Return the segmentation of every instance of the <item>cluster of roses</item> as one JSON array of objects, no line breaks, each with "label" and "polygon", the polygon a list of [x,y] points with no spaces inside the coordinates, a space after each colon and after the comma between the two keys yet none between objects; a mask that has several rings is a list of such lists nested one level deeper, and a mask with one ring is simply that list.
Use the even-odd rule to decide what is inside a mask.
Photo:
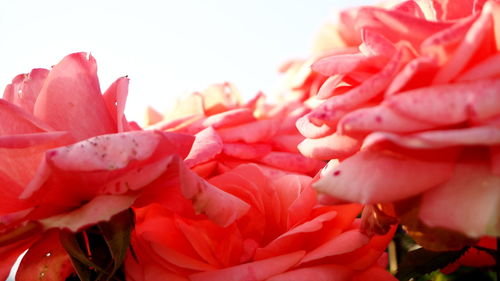
[{"label": "cluster of roses", "polygon": [[[495,1],[468,1],[409,0],[390,7],[362,7],[341,12],[338,24],[323,29],[314,56],[304,61],[292,61],[283,68],[287,81],[280,103],[269,104],[262,93],[243,103],[232,84],[216,85],[187,97],[165,116],[150,109],[145,128],[124,118],[129,78],[119,78],[102,95],[93,56],[81,52],[69,55],[50,70],[38,69],[18,76],[6,87],[0,108],[0,280],[5,280],[18,257],[23,254],[15,280],[184,280],[396,280],[387,270],[386,248],[399,222],[418,243],[431,250],[452,250],[477,243],[493,249],[494,237],[500,234],[500,4]],[[495,263],[491,254],[471,251],[483,265]],[[461,263],[471,262],[466,253]]]}]

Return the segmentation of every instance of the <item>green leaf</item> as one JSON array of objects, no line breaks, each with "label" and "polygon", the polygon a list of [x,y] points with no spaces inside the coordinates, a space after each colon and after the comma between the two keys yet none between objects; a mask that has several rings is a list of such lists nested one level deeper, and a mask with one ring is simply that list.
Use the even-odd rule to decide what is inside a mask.
[{"label": "green leaf", "polygon": [[134,215],[133,211],[129,209],[114,216],[109,221],[97,224],[105,240],[113,260],[108,269],[109,276],[106,280],[110,280],[122,265],[125,259],[130,243],[131,232],[134,226]]},{"label": "green leaf", "polygon": [[406,281],[412,278],[417,278],[442,268],[455,261],[463,255],[469,248],[465,247],[459,251],[435,252],[421,248],[408,252],[398,267],[398,271],[396,277],[400,280]]}]

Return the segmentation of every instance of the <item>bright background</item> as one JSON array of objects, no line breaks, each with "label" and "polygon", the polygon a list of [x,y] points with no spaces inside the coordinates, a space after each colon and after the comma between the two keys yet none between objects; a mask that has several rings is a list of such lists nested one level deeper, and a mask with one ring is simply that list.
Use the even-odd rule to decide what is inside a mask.
[{"label": "bright background", "polygon": [[136,1],[96,0],[77,1],[71,0],[0,0],[0,89],[6,86],[16,74],[28,72],[35,67],[49,68],[69,53],[81,51],[91,52],[97,58],[101,87],[103,91],[118,77],[128,75],[131,80],[127,110],[128,119],[141,121],[144,108],[149,104],[160,110],[168,108],[174,98],[195,90],[201,90],[210,84],[228,81],[235,83],[245,97],[250,97],[259,90],[270,91],[279,79],[277,68],[288,59],[305,57],[309,54],[315,34],[323,23],[333,19],[337,9],[373,2],[369,0],[352,0],[347,4],[338,0],[273,0],[253,0],[249,1],[221,0]]},{"label": "bright background", "polygon": [[[129,119],[141,121],[145,106],[149,104],[160,110],[167,109],[176,96],[203,89],[209,84],[232,81],[245,97],[250,97],[259,90],[270,91],[278,81],[277,67],[288,59],[305,57],[309,54],[313,39],[321,24],[334,18],[334,10],[348,5],[337,0],[292,1],[270,0],[237,1],[231,0],[127,1],[92,0],[82,1],[60,0],[0,0],[0,93],[16,74],[29,72],[34,67],[49,68],[70,53],[80,51],[91,52],[97,59],[101,87],[103,91],[118,77],[126,75],[131,79],[127,112]],[[351,0],[349,5],[359,5],[369,0]]]}]

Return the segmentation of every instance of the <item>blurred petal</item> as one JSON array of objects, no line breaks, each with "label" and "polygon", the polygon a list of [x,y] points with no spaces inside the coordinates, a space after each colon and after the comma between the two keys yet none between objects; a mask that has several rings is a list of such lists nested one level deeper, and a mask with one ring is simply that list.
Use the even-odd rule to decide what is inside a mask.
[{"label": "blurred petal", "polygon": [[328,136],[322,138],[314,139],[306,139],[301,142],[298,147],[300,151],[304,156],[316,159],[323,160],[327,160],[347,157],[355,153],[359,149],[361,145],[360,140],[343,135],[339,135],[337,132]]},{"label": "blurred petal", "polygon": [[455,172],[450,180],[424,193],[421,201],[420,216],[424,223],[432,227],[442,227],[457,231],[464,233],[470,237],[478,238],[484,235],[498,236],[500,233],[500,196],[500,177],[491,174],[489,165],[482,163],[458,163]]}]

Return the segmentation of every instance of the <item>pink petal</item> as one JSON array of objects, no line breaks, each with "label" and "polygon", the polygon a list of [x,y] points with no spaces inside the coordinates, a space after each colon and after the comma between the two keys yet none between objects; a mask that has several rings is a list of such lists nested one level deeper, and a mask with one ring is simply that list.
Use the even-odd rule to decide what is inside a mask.
[{"label": "pink petal", "polygon": [[236,126],[228,128],[219,129],[218,132],[221,138],[225,142],[235,142],[242,141],[248,143],[253,143],[265,141],[271,139],[276,133],[279,128],[279,120],[275,119],[268,120],[260,120]]},{"label": "pink petal", "polygon": [[201,163],[207,162],[213,159],[217,155],[221,153],[223,146],[222,141],[218,135],[212,127],[209,127],[196,134],[194,143],[188,156],[186,157],[185,162],[188,167],[192,167]]},{"label": "pink petal", "polygon": [[224,143],[223,153],[228,156],[241,159],[258,159],[263,157],[271,151],[272,147],[268,144],[256,144],[234,143]]},{"label": "pink petal", "polygon": [[[450,162],[425,161],[411,158],[400,155],[374,151],[361,151],[341,162],[333,160],[321,171],[319,179],[313,185],[319,192],[323,192],[337,198],[353,202],[370,203],[379,203],[395,201],[415,195],[447,180],[453,172],[454,164]],[[409,177],[413,180],[408,181]]]},{"label": "pink petal", "polygon": [[17,76],[13,79],[12,84],[7,85],[6,89],[5,89],[3,98],[8,101],[22,108],[28,112],[33,114],[34,105],[49,71],[45,69],[37,68],[39,69],[34,69],[28,74],[22,74]]},{"label": "pink petal", "polygon": [[15,241],[6,245],[0,246],[0,255],[3,259],[0,259],[0,280],[6,280],[14,264],[20,255],[29,248],[34,241],[39,237],[33,236],[28,239],[20,240]]},{"label": "pink petal", "polygon": [[355,70],[370,69],[376,68],[383,65],[384,59],[381,59],[381,57],[369,57],[362,54],[344,54],[342,55],[335,55],[323,58],[312,64],[311,68],[312,70],[325,76],[331,76],[337,74],[345,74]]},{"label": "pink petal", "polygon": [[189,276],[190,280],[195,281],[214,281],[227,280],[236,281],[259,280],[264,280],[280,273],[285,272],[290,268],[297,264],[304,255],[304,251],[300,251],[271,258],[230,267],[223,269],[205,272],[197,273]]},{"label": "pink petal", "polygon": [[310,114],[308,114],[298,119],[296,124],[297,128],[302,135],[308,138],[312,138],[314,139],[323,137],[335,132],[335,127],[329,127],[329,126],[325,124],[317,125],[311,122],[309,118]]},{"label": "pink petal", "polygon": [[[304,239],[304,234],[312,234],[319,231],[323,229],[325,222],[332,221],[337,215],[337,211],[332,211],[325,213],[294,227],[276,238],[263,248],[258,248],[255,254],[255,259],[258,260],[269,258],[275,256],[284,254],[284,253],[300,249],[305,247],[304,244],[307,240]],[[314,237],[313,234],[309,237]]]},{"label": "pink petal", "polygon": [[408,118],[401,114],[395,112],[389,108],[384,103],[378,106],[362,108],[351,112],[345,115],[338,123],[338,131],[342,134],[353,135],[379,131],[383,131],[401,133],[420,131],[426,129],[430,129],[436,126],[434,124]]},{"label": "pink petal", "polygon": [[500,88],[500,80],[479,80],[477,81],[434,86],[426,88],[421,88],[405,92],[392,97],[386,101],[386,105],[397,113],[418,121],[439,125],[449,125],[463,122],[470,119],[477,120],[484,120],[500,114],[500,95],[497,93]]},{"label": "pink petal", "polygon": [[135,200],[135,196],[115,195],[102,195],[96,197],[81,207],[73,211],[53,216],[39,221],[46,229],[57,228],[69,230],[73,232],[77,232],[88,226],[96,224],[99,222],[108,221],[113,216],[129,208]]},{"label": "pink petal", "polygon": [[342,93],[343,92],[337,91],[336,91],[338,87],[341,83],[345,76],[346,75],[333,75],[328,78],[321,86],[316,96],[316,98],[321,99],[327,99],[331,97]]},{"label": "pink petal", "polygon": [[468,70],[458,77],[456,80],[461,82],[464,81],[475,81],[473,80],[492,78],[500,76],[500,53],[495,55],[491,56]]},{"label": "pink petal", "polygon": [[431,81],[429,77],[433,77],[433,76],[438,69],[437,65],[433,58],[424,56],[416,58],[408,63],[394,78],[394,79],[387,88],[385,92],[385,96],[390,96],[396,94],[413,81],[417,81],[415,85],[411,85],[415,88],[422,85],[428,85]]},{"label": "pink petal", "polygon": [[216,129],[219,128],[229,127],[245,123],[251,122],[256,120],[251,110],[246,108],[241,108],[237,109],[231,110],[225,112],[210,116],[205,119],[202,123],[205,127],[211,126]]},{"label": "pink petal", "polygon": [[471,0],[446,1],[442,0],[432,0],[433,5],[437,14],[437,19],[442,20],[449,20],[461,18],[472,14],[473,10],[473,5],[475,1]]},{"label": "pink petal", "polygon": [[181,190],[184,197],[193,201],[193,206],[197,212],[206,214],[212,221],[221,226],[226,227],[245,214],[249,210],[250,206],[245,202],[237,197],[214,186],[198,176],[193,172],[186,168],[181,161],[179,168],[179,174],[181,181]]},{"label": "pink petal", "polygon": [[464,68],[476,51],[481,45],[492,24],[491,14],[493,9],[489,3],[484,8],[480,16],[472,25],[459,46],[448,62],[441,68],[434,78],[433,83],[438,84],[447,83],[457,76]]},{"label": "pink petal", "polygon": [[395,4],[397,5],[393,7],[390,9],[399,12],[406,13],[416,18],[425,19],[425,16],[422,10],[417,2],[413,1],[404,1],[401,3]]},{"label": "pink petal", "polygon": [[344,253],[348,253],[360,248],[365,245],[370,241],[369,237],[359,231],[359,229],[354,229],[342,233],[334,237],[325,243],[321,245],[315,249],[307,253],[305,257],[302,259],[301,263],[304,263],[320,259],[326,257],[344,254]]},{"label": "pink petal", "polygon": [[322,265],[302,268],[289,271],[272,277],[265,281],[350,281],[353,274],[352,270],[346,267],[338,265],[331,264],[327,265]]},{"label": "pink petal", "polygon": [[390,273],[385,268],[373,266],[367,270],[355,275],[352,279],[352,281],[397,281],[397,279]]},{"label": "pink petal", "polygon": [[[362,29],[362,37],[363,43],[360,47],[362,51],[365,55],[374,56],[384,56],[390,58],[395,54],[397,50],[394,44],[389,40],[381,34],[372,30],[368,28]],[[410,1],[406,1],[409,2],[414,3]]]},{"label": "pink petal", "polygon": [[311,177],[299,175],[287,175],[277,179],[274,183],[274,187],[278,195],[282,209],[280,213],[282,216],[282,221],[285,222],[288,229],[307,219],[311,211],[316,204],[316,193],[310,184],[312,180]]},{"label": "pink petal", "polygon": [[57,130],[63,130],[70,131],[76,140],[80,140],[99,135],[115,132],[116,130],[111,117],[107,109],[100,91],[95,60],[89,53],[88,59],[86,53],[76,53],[66,57],[58,64],[52,68],[39,95],[34,107],[34,115],[46,122]]},{"label": "pink petal", "polygon": [[453,177],[446,182],[425,192],[422,198],[420,208],[420,217],[422,221],[431,227],[442,227],[464,233],[470,237],[477,238],[485,235],[496,236],[500,235],[500,188],[500,177],[491,174],[489,165],[482,163],[458,163]]},{"label": "pink petal", "polygon": [[353,154],[360,148],[361,144],[360,140],[343,135],[339,135],[337,132],[333,134],[322,138],[316,139],[306,139],[300,143],[298,147],[300,151],[304,156],[316,159],[323,160],[327,160],[339,158],[344,158],[349,156]]},{"label": "pink petal", "polygon": [[0,135],[18,134],[35,133],[47,131],[54,131],[54,129],[48,125],[33,116],[24,110],[17,106],[2,99],[0,99]]},{"label": "pink petal", "polygon": [[332,126],[336,124],[342,115],[343,110],[349,109],[353,109],[375,97],[379,94],[386,88],[402,65],[403,63],[403,52],[399,50],[391,59],[380,72],[375,74],[358,86],[340,96],[336,96],[332,97],[316,108],[310,113],[309,118],[312,122],[319,125],[323,123]]},{"label": "pink petal", "polygon": [[124,114],[125,107],[128,91],[129,79],[126,77],[121,77],[112,84],[106,91],[103,96],[106,106],[110,115],[116,124],[117,128],[116,131],[119,132],[129,131],[128,124]]},{"label": "pink petal", "polygon": [[258,161],[264,164],[274,167],[289,171],[303,173],[315,173],[324,166],[324,162],[309,158],[299,154],[284,152],[270,152]]},{"label": "pink petal", "polygon": [[299,151],[297,147],[300,142],[304,140],[304,137],[296,132],[294,133],[296,134],[288,134],[278,135],[274,137],[271,141],[272,146],[275,150],[288,152],[295,153],[299,153]]}]

